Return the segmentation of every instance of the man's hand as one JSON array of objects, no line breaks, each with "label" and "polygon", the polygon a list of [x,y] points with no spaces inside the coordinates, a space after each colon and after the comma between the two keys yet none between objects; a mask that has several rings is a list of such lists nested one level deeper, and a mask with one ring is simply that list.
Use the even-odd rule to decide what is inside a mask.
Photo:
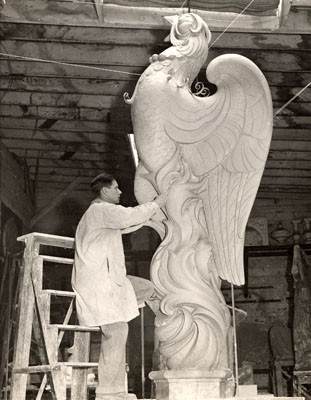
[{"label": "man's hand", "polygon": [[167,192],[164,193],[159,195],[154,199],[154,202],[156,202],[160,208],[164,207],[166,203],[167,199]]}]

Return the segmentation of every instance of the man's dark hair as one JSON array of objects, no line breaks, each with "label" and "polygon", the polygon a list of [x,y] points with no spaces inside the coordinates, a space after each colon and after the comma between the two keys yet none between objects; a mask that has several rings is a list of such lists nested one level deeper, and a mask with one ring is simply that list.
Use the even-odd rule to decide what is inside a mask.
[{"label": "man's dark hair", "polygon": [[91,191],[97,196],[99,195],[102,188],[105,187],[110,187],[115,179],[111,174],[105,173],[101,173],[92,180],[91,185]]}]

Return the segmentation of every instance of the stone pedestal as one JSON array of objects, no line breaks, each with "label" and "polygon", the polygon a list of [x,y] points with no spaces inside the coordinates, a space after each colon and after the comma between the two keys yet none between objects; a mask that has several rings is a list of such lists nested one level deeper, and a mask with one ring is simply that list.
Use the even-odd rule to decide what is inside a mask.
[{"label": "stone pedestal", "polygon": [[150,379],[154,381],[156,386],[156,400],[206,400],[210,398],[220,398],[229,397],[228,389],[232,384],[232,374],[230,370],[216,370],[212,371],[198,370],[165,370],[161,371],[152,371],[149,375]]}]

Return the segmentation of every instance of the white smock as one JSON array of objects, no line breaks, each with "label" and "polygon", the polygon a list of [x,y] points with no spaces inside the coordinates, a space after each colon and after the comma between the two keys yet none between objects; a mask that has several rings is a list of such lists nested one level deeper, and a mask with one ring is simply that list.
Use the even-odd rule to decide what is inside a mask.
[{"label": "white smock", "polygon": [[99,326],[123,321],[127,322],[139,315],[134,289],[126,275],[125,261],[121,230],[146,222],[154,214],[160,209],[156,202],[150,202],[134,207],[125,207],[106,202],[100,199],[96,199],[91,204],[79,222],[76,233],[75,244],[75,257],[72,275],[72,286],[76,296],[76,307],[79,323],[88,326]]}]

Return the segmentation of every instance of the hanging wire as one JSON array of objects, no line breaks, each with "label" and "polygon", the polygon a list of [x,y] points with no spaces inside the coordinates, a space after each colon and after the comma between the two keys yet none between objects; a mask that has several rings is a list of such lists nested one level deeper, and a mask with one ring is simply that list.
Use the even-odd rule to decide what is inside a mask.
[{"label": "hanging wire", "polygon": [[13,58],[17,58],[24,59],[28,61],[32,61],[48,63],[67,66],[88,69],[96,70],[115,73],[130,75],[140,76],[142,74],[138,73],[134,73],[123,71],[104,68],[91,66],[84,65],[72,63],[59,62],[57,61],[42,59],[31,57],[16,55],[5,53],[0,52],[0,56],[5,56]]},{"label": "hanging wire", "polygon": [[225,29],[213,42],[209,47],[210,49],[220,38],[238,19],[249,7],[255,0],[251,0],[245,7],[231,22]]},{"label": "hanging wire", "polygon": [[281,107],[275,112],[273,116],[275,117],[276,116],[284,109],[295,99],[302,93],[311,85],[311,80],[308,84],[297,93]]}]

